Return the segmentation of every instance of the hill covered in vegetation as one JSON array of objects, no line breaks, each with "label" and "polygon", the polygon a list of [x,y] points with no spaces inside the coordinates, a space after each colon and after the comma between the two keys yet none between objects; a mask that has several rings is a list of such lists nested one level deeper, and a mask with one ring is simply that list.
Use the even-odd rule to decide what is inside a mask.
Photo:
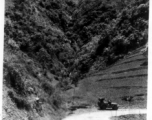
[{"label": "hill covered in vegetation", "polygon": [[[149,0],[124,0],[126,1],[118,0],[61,0],[6,0],[5,19],[4,60],[4,96],[3,96],[5,103],[3,108],[6,115],[5,119],[12,119],[17,116],[19,120],[23,118],[31,119],[35,119],[36,116],[41,119],[49,119],[44,117],[50,116],[56,118],[59,113],[62,117],[62,113],[68,109],[66,97],[64,96],[64,92],[72,87],[72,84],[77,85],[78,81],[88,73],[105,68],[123,57],[131,51],[146,44],[148,39],[148,24],[149,4]],[[36,103],[36,98],[40,99],[42,105],[37,105],[37,107],[33,107]],[[11,117],[9,111],[15,111]]]}]

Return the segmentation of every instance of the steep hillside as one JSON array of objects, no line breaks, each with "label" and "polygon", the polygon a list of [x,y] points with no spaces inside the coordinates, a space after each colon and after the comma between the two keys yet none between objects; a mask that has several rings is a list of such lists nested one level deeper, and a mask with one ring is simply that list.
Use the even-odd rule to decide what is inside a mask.
[{"label": "steep hillside", "polygon": [[[80,102],[78,101],[84,101],[87,103],[93,105],[91,106],[96,106],[97,101],[98,97],[105,97],[103,98],[109,99],[116,102],[120,105],[120,108],[146,108],[147,106],[147,59],[143,54],[142,49],[144,49],[143,46],[142,48],[137,50],[138,51],[134,51],[127,56],[123,59],[119,61],[115,64],[99,72],[94,73],[88,76],[79,82],[78,87],[74,90],[76,91],[68,91],[69,93],[67,94],[73,94],[74,98],[78,98],[80,99],[75,99],[73,100],[78,103]],[[131,102],[125,101],[125,97],[126,97],[129,96],[133,97],[132,101]]]},{"label": "steep hillside", "polygon": [[149,6],[148,1],[144,0],[134,1],[130,2],[126,0],[125,2],[117,0],[113,1],[109,1],[93,0],[84,0],[83,2],[81,1],[75,10],[72,16],[72,20],[68,30],[67,30],[66,34],[68,38],[79,46],[77,49],[76,60],[74,64],[74,68],[81,73],[86,73],[91,70],[97,70],[112,64],[116,62],[116,61],[120,59],[129,52],[147,43],[148,36],[147,32],[148,28],[148,17],[149,11],[148,13]]},{"label": "steep hillside", "polygon": [[10,0],[6,2],[6,7],[5,32],[4,69],[4,88],[3,86],[4,94],[3,99],[4,103],[3,110],[4,119],[10,120],[14,119],[18,120],[25,119],[29,120],[33,119],[59,119],[66,110],[65,102],[62,97],[62,91],[70,87],[68,84],[70,84],[70,79],[67,78],[68,68],[72,59],[74,55],[74,51],[70,43],[70,40],[67,39],[64,33],[64,23],[68,22],[70,19],[67,6],[63,6],[66,4],[63,0],[62,4],[58,1],[30,1]]},{"label": "steep hillside", "polygon": [[[3,99],[4,103],[3,110],[3,118],[9,120],[17,119],[18,120],[24,119],[25,120],[33,120],[38,119],[43,120],[51,119],[55,120],[63,117],[67,111],[71,110],[71,106],[77,103],[73,103],[73,98],[71,92],[78,85],[78,93],[82,91],[82,95],[85,90],[82,89],[91,89],[95,83],[101,83],[105,81],[114,80],[117,78],[122,79],[126,77],[123,73],[125,73],[129,75],[128,81],[136,77],[144,77],[142,79],[145,79],[147,66],[143,66],[139,67],[140,62],[145,59],[137,53],[125,58],[125,56],[134,50],[146,44],[148,37],[148,21],[149,5],[148,0],[144,0],[132,1],[126,0],[123,2],[119,0],[69,0],[6,0],[5,5],[5,25],[4,48],[4,62]],[[82,99],[79,104],[85,107],[91,103]],[[92,79],[98,80],[95,78],[100,78],[104,81],[99,81],[93,82]],[[91,83],[91,87],[89,88],[81,87]],[[96,71],[95,77],[87,77]],[[117,61],[123,58],[122,64]],[[82,78],[86,78],[79,84],[79,82]],[[127,69],[122,69],[122,65]],[[115,71],[115,66],[118,71]],[[141,79],[139,86],[142,82]],[[66,93],[70,91],[70,94]],[[128,90],[128,85],[126,90]]]}]

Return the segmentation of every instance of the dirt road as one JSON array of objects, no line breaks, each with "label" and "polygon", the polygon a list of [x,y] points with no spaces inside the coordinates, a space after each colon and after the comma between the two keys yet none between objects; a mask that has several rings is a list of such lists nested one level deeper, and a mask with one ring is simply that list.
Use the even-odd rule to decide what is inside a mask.
[{"label": "dirt road", "polygon": [[145,109],[119,109],[121,110],[113,111],[98,111],[94,112],[82,113],[72,115],[65,118],[62,120],[110,120],[111,117],[116,116],[124,115],[133,114],[146,114],[147,112],[147,110]]}]

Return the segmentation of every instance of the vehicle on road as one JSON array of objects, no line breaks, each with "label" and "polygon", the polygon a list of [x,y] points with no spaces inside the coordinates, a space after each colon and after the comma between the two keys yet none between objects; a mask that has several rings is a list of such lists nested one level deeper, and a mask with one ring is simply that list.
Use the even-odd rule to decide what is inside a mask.
[{"label": "vehicle on road", "polygon": [[103,98],[99,98],[98,101],[98,106],[100,110],[118,110],[118,106],[119,107],[117,103],[114,103],[109,100],[110,101],[107,101]]}]

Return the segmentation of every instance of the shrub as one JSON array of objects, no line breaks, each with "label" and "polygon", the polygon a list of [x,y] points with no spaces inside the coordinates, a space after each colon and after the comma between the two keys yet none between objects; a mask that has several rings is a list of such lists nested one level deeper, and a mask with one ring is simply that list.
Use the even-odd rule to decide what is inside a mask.
[{"label": "shrub", "polygon": [[47,94],[52,95],[54,91],[54,88],[48,83],[43,83],[42,86],[43,89]]},{"label": "shrub", "polygon": [[9,91],[8,94],[11,99],[16,105],[18,109],[23,109],[29,111],[31,108],[30,104],[26,101],[26,99],[18,97],[17,97],[12,93],[14,92]]},{"label": "shrub", "polygon": [[9,87],[12,87],[17,93],[21,95],[25,95],[25,87],[24,82],[21,77],[19,73],[20,72],[18,72],[13,68],[7,66],[8,73],[5,77],[6,81],[6,85]]},{"label": "shrub", "polygon": [[56,94],[56,96],[55,94],[52,98],[52,102],[53,106],[55,109],[59,109],[61,107],[62,101],[61,97],[60,96]]}]

